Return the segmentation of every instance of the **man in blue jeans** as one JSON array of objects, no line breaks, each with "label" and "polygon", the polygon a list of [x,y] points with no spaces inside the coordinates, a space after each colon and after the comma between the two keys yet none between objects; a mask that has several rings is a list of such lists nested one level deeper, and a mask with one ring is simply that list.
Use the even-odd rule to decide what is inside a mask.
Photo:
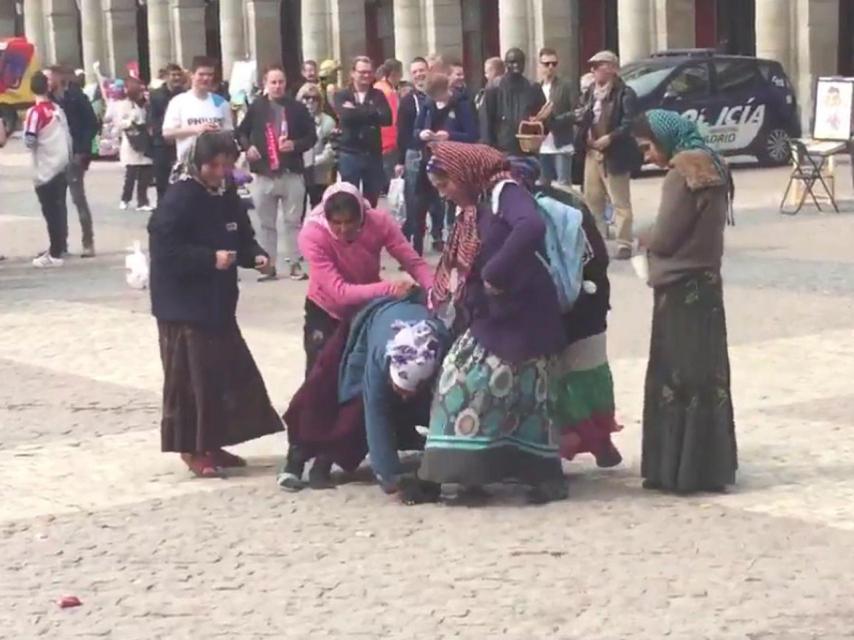
[{"label": "man in blue jeans", "polygon": [[372,61],[363,55],[354,59],[351,74],[351,85],[337,92],[334,99],[336,112],[339,118],[341,133],[339,145],[338,170],[343,181],[348,182],[360,189],[372,207],[376,206],[386,180],[383,166],[381,136],[380,128],[392,125],[392,115],[390,107],[382,91],[373,87],[375,77]]}]

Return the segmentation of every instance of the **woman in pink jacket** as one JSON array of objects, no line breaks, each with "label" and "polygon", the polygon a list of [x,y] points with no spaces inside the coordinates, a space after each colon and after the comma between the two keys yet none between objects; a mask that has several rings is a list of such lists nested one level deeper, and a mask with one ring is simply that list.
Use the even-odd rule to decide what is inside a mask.
[{"label": "woman in pink jacket", "polygon": [[[415,284],[427,290],[432,287],[433,271],[405,239],[397,223],[387,212],[371,208],[357,188],[349,183],[338,183],[329,187],[324,194],[322,203],[307,216],[298,241],[300,252],[309,266],[309,286],[305,306],[304,342],[307,376],[324,345],[342,322],[348,320],[368,302],[382,296],[406,297]],[[380,280],[381,255],[384,248],[413,279],[394,282]],[[306,461],[302,455],[292,447],[287,455],[286,470],[300,477]],[[312,469],[312,475],[322,482],[327,479],[331,465],[317,458]]]}]

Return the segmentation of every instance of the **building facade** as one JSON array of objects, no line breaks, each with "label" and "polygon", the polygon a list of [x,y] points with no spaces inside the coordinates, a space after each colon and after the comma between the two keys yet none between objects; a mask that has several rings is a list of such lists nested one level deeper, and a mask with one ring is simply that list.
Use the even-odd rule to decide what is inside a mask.
[{"label": "building facade", "polygon": [[473,84],[479,84],[483,61],[516,45],[528,53],[531,73],[538,48],[549,45],[560,53],[563,74],[575,78],[585,71],[583,62],[598,49],[612,48],[626,63],[665,48],[712,47],[724,52],[773,58],[782,62],[797,88],[804,113],[812,113],[811,100],[815,78],[821,75],[854,75],[854,0],[1,0],[0,5],[0,36],[24,34],[35,43],[44,62],[81,66],[91,75],[94,62],[99,60],[105,73],[123,75],[129,63],[137,62],[146,79],[171,60],[187,66],[194,55],[207,54],[220,58],[226,78],[234,61],[253,57],[262,67],[276,61],[295,73],[303,59],[335,59],[345,61],[365,53],[378,62],[392,56],[404,61],[435,51],[463,60]]}]

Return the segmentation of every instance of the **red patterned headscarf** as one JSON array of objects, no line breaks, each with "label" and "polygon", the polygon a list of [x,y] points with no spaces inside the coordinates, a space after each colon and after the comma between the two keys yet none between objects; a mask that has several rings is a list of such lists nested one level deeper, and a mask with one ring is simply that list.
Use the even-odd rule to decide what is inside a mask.
[{"label": "red patterned headscarf", "polygon": [[[487,145],[450,142],[438,142],[429,145],[432,156],[427,166],[427,172],[445,175],[456,184],[465,186],[474,194],[489,192],[500,181],[512,178],[508,161],[504,154]],[[480,243],[477,226],[477,206],[473,204],[461,208],[457,215],[452,231],[438,265],[430,298],[431,308],[435,309],[450,301],[455,302],[460,299],[464,283],[478,254]],[[452,287],[452,275],[456,270],[457,282]]]}]

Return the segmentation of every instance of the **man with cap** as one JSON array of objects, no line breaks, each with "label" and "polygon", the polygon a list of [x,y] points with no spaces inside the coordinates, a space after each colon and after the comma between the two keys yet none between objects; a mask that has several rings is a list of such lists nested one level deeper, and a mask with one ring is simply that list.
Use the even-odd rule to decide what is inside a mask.
[{"label": "man with cap", "polygon": [[520,123],[537,115],[546,103],[545,95],[540,87],[531,83],[524,75],[526,60],[525,55],[519,48],[512,48],[505,54],[505,64],[506,72],[497,85],[486,89],[479,113],[481,137],[481,142],[513,155],[521,155],[522,152],[516,137]]},{"label": "man with cap", "polygon": [[632,254],[632,212],[630,192],[630,173],[640,167],[642,156],[630,132],[632,121],[637,114],[637,95],[618,75],[619,61],[614,53],[606,50],[595,54],[590,60],[593,81],[583,94],[578,115],[579,129],[575,144],[577,156],[585,158],[584,191],[588,204],[603,235],[608,237],[604,215],[607,201],[612,202],[616,217],[617,259],[629,259]]}]

